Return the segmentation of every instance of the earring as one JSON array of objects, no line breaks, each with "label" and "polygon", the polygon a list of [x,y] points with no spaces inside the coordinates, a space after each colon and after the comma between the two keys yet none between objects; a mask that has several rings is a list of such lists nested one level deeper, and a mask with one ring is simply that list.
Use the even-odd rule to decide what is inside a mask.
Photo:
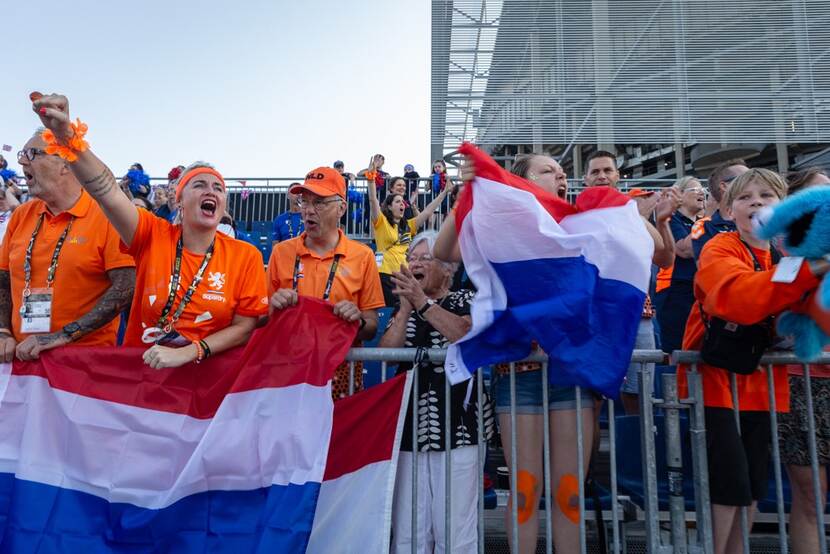
[{"label": "earring", "polygon": [[534,173],[530,172],[528,176],[529,180],[536,181],[537,181],[538,178]]}]

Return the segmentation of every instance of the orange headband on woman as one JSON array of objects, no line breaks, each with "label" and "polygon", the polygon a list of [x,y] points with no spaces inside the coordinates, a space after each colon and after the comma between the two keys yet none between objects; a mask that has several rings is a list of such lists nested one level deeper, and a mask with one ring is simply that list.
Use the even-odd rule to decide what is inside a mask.
[{"label": "orange headband on woman", "polygon": [[220,173],[214,169],[206,167],[197,167],[188,171],[181,176],[178,181],[175,198],[178,202],[185,186],[192,178],[198,174],[205,173],[215,176],[221,181],[222,185],[226,188],[224,179]]}]

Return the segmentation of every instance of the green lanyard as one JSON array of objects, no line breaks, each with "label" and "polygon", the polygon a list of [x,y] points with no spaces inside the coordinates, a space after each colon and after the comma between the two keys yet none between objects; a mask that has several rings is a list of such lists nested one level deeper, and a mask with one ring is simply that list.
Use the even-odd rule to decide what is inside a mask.
[{"label": "green lanyard", "polygon": [[173,326],[180,317],[202,279],[204,273],[213,254],[215,238],[211,243],[192,282],[185,293],[177,309],[169,320],[167,318],[173,306],[181,275],[181,269],[183,253],[183,237],[180,233],[176,248],[176,256],[174,263],[170,286],[170,291],[167,302],[162,310],[157,327],[168,333],[172,332]]},{"label": "green lanyard", "polygon": [[[46,214],[41,214],[35,227],[25,253],[24,264],[24,285],[23,296],[24,300],[31,295],[31,276],[32,268],[31,263],[33,250],[37,236],[42,226]],[[72,216],[57,242],[47,274],[46,288],[51,288],[57,268],[59,256],[75,218],[76,217]],[[25,313],[25,306],[21,306],[20,311],[21,315]]]}]

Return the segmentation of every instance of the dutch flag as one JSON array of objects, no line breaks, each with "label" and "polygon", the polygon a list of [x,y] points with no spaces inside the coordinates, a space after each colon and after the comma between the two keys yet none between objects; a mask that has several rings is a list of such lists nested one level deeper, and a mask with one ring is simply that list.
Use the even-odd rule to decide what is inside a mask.
[{"label": "dutch flag", "polygon": [[573,205],[498,166],[494,160],[470,144],[464,144],[459,152],[473,158],[477,176],[463,191],[456,209],[456,228],[465,269],[478,291],[471,308],[472,327],[469,333],[449,348],[446,369],[453,384],[467,379],[478,368],[494,363],[520,360],[529,354],[533,338],[550,357],[550,381],[559,385],[580,385],[616,398],[631,357],[648,286],[654,245],[633,200],[608,186],[584,190]]},{"label": "dutch flag", "polygon": [[298,306],[277,313],[276,320],[255,334],[246,349],[175,369],[154,371],[141,363],[141,349],[67,348],[47,352],[38,362],[4,364],[0,372],[0,552],[28,553],[247,552],[387,552],[397,456],[410,378],[403,375],[334,405],[331,398],[331,375],[348,350],[357,330],[334,316],[330,305],[302,297]]}]

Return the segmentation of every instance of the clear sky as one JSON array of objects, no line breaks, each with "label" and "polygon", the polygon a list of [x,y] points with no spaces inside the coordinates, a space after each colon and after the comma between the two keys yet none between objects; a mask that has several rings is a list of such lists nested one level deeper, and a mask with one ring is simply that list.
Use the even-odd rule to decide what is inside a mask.
[{"label": "clear sky", "polygon": [[379,151],[386,156],[385,170],[399,175],[405,163],[413,163],[423,176],[429,173],[429,121],[430,3],[424,0],[308,0],[292,1],[142,0],[133,2],[90,0],[26,2],[6,0],[0,3],[4,32],[3,83],[0,87],[0,144],[12,145],[13,153],[2,152],[20,174],[15,155],[39,123],[28,102],[29,91],[60,92],[69,97],[71,115],[88,123],[91,148],[120,176],[133,162],[141,162],[151,176],[164,176],[173,165],[208,160],[228,177],[301,176],[310,169],[342,159],[352,173],[366,166],[370,155]]}]

